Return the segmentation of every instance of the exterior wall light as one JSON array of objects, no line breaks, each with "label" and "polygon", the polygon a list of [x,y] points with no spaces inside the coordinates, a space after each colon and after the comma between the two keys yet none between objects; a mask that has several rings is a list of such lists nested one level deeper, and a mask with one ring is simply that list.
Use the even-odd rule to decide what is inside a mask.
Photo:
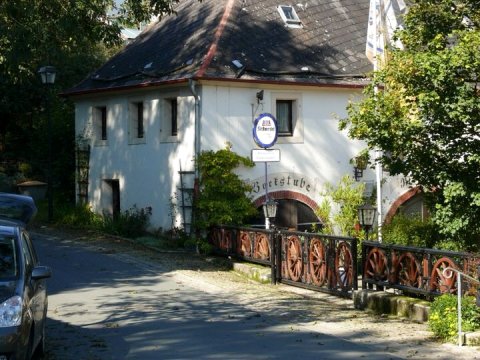
[{"label": "exterior wall light", "polygon": [[38,73],[39,73],[41,78],[42,84],[47,85],[53,85],[55,82],[56,75],[56,71],[55,67],[51,66],[44,66],[39,69]]},{"label": "exterior wall light", "polygon": [[279,204],[275,201],[271,199],[268,199],[263,205],[263,209],[264,215],[266,219],[274,219],[276,216],[278,205]]},{"label": "exterior wall light", "polygon": [[368,241],[368,234],[369,232],[373,227],[375,220],[376,212],[376,208],[369,204],[365,204],[357,208],[359,223],[361,227],[365,231],[366,235],[366,241]]},{"label": "exterior wall light", "polygon": [[350,163],[354,166],[354,177],[356,181],[359,181],[363,176],[363,172],[366,168],[368,164],[368,156],[367,154],[363,154],[351,159]]}]

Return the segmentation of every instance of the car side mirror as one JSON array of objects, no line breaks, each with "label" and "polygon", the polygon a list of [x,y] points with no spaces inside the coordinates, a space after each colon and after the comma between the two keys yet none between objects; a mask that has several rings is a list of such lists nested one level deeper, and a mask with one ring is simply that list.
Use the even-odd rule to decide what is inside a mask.
[{"label": "car side mirror", "polygon": [[32,279],[34,280],[38,280],[43,279],[50,278],[52,274],[50,267],[44,266],[38,266],[34,268],[32,272]]}]

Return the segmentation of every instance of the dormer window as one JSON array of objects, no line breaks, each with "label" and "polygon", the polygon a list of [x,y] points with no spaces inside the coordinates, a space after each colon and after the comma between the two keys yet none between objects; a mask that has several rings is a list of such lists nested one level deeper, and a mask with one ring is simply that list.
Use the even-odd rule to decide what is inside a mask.
[{"label": "dormer window", "polygon": [[293,6],[289,5],[278,5],[277,9],[282,18],[282,19],[288,27],[297,28],[301,28],[302,24]]}]

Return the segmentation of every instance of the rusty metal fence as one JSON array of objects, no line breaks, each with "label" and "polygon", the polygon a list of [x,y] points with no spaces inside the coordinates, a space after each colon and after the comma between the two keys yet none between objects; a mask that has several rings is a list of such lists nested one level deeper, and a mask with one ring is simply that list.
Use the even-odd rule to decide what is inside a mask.
[{"label": "rusty metal fence", "polygon": [[332,293],[338,295],[351,297],[353,290],[357,290],[357,240],[353,238],[287,231],[281,231],[277,233],[279,238],[277,269],[277,278],[280,282],[295,286]]},{"label": "rusty metal fence", "polygon": [[[477,270],[480,265],[480,255],[461,252],[456,252],[414,247],[381,244],[377,242],[363,242],[362,247],[362,288],[371,288],[375,287],[379,290],[386,288],[399,289],[406,293],[423,295],[428,297],[435,296],[445,293],[457,294],[457,277],[443,271],[449,267],[477,277]],[[462,284],[462,293],[469,293],[473,295],[477,290],[471,286]]]},{"label": "rusty metal fence", "polygon": [[[347,297],[351,297],[357,287],[358,270],[361,274],[363,289],[383,290],[387,288],[400,290],[402,293],[430,298],[446,293],[456,294],[458,288],[457,277],[449,275],[447,268],[451,268],[476,278],[480,269],[480,254],[475,254],[405,246],[392,245],[363,241],[362,248],[361,266],[357,267],[357,239],[292,231],[284,231],[222,226],[218,226],[213,229],[209,236],[210,241],[217,253],[268,266],[270,267],[272,283],[278,282]],[[474,285],[461,283],[461,293],[475,295],[478,289]]]},{"label": "rusty metal fence", "polygon": [[353,290],[357,290],[357,240],[353,238],[340,237],[291,231],[283,231],[221,226],[213,229],[209,238],[217,253],[229,256],[233,256],[254,263],[270,266],[272,283],[279,282],[299,287],[351,297]]}]

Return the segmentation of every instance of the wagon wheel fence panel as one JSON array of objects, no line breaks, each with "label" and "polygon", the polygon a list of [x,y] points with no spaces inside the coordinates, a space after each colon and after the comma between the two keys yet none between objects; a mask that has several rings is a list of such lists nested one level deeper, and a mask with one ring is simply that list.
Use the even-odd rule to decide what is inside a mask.
[{"label": "wagon wheel fence panel", "polygon": [[357,288],[357,270],[356,239],[309,233],[289,231],[279,231],[278,250],[280,254],[279,260],[281,271],[278,278],[280,282],[299,287],[347,296],[351,296],[353,290]]},{"label": "wagon wheel fence panel", "polygon": [[[383,244],[376,242],[363,241],[361,264],[357,268],[357,239],[310,233],[224,226],[214,228],[209,235],[210,242],[218,254],[233,256],[246,261],[261,264],[271,268],[272,282],[277,281],[291,285],[348,296],[357,288],[357,270],[362,272],[362,289],[397,289],[408,295],[432,297],[445,293],[456,294],[458,287],[457,278],[445,276],[444,269],[449,267],[474,276],[480,263],[480,254],[474,254],[405,246]],[[476,286],[461,284],[462,293],[476,294]]]},{"label": "wagon wheel fence panel", "polygon": [[229,227],[215,227],[210,230],[208,237],[209,242],[213,247],[215,252],[222,255],[228,255],[232,254],[234,250],[235,244],[236,229]]},{"label": "wagon wheel fence panel", "polygon": [[[415,247],[381,244],[377,242],[366,242],[362,243],[362,265],[363,269],[362,280],[362,287],[371,289],[374,285],[379,289],[388,288],[397,289],[407,294],[414,295],[422,295],[430,297],[446,293],[456,294],[458,286],[456,277],[447,277],[443,271],[448,267],[462,271],[467,274],[476,274],[476,270],[480,263],[480,255],[466,253]],[[461,293],[472,293],[477,290],[467,285]]]}]

